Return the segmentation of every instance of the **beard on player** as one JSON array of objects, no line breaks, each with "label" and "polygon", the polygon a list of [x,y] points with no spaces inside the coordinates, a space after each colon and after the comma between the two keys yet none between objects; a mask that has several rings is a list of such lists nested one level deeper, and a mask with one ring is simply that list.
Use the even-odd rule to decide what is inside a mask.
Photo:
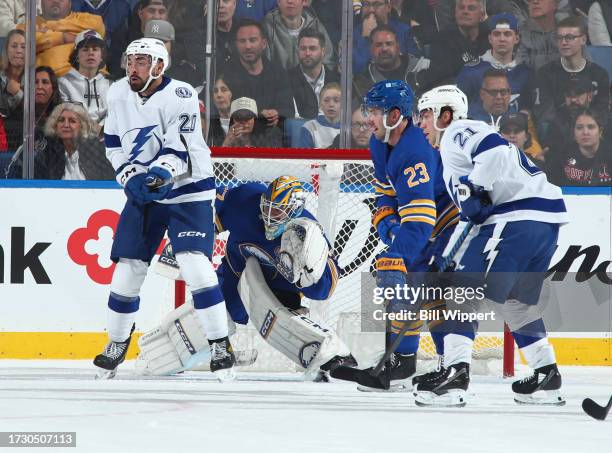
[{"label": "beard on player", "polygon": [[129,76],[129,83],[131,90],[135,92],[139,92],[144,86],[146,82],[141,78],[136,75],[133,74]]}]

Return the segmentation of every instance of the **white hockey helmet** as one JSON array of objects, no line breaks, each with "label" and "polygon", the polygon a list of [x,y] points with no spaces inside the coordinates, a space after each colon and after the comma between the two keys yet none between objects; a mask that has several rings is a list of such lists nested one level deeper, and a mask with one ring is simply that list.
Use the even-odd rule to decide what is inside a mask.
[{"label": "white hockey helmet", "polygon": [[456,85],[444,85],[432,89],[423,94],[418,101],[417,106],[418,112],[420,113],[426,110],[432,110],[434,118],[434,127],[439,130],[437,122],[443,108],[447,107],[451,109],[453,113],[453,120],[462,119],[466,119],[468,112],[468,102],[467,97]]},{"label": "white hockey helmet", "polygon": [[[128,46],[125,52],[126,58],[132,55],[147,55],[151,57],[151,66],[148,79],[143,88],[139,92],[145,91],[153,80],[160,78],[169,66],[169,55],[166,47],[162,41],[154,38],[141,38],[131,42]],[[153,76],[153,68],[158,60],[163,61],[163,67],[161,71],[157,76]],[[130,77],[127,73],[127,64],[126,67],[126,74]]]}]

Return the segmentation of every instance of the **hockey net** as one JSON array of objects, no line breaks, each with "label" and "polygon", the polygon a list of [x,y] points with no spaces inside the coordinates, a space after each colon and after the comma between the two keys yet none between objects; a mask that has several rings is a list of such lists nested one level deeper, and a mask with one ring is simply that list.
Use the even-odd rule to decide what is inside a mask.
[{"label": "hockey net", "polygon": [[[376,360],[359,353],[363,344],[378,344],[369,350],[385,347],[383,334],[360,332],[361,308],[361,273],[371,271],[373,259],[384,247],[371,223],[374,206],[373,169],[368,150],[214,148],[213,163],[218,188],[232,188],[247,182],[260,182],[266,185],[279,175],[292,175],[304,183],[308,192],[306,208],[315,215],[330,240],[339,268],[339,281],[332,297],[325,301],[304,300],[303,304],[309,307],[311,319],[336,329],[361,364]],[[512,375],[514,368],[514,342],[509,334],[497,333],[484,333],[477,336],[474,349],[474,359],[485,364],[480,373]],[[259,354],[257,362],[249,368],[258,371],[294,371],[296,366],[278,352],[271,349],[260,337],[256,329],[250,326],[239,326],[231,341],[236,349],[256,349]],[[418,355],[422,361],[432,363],[438,357],[429,333],[422,333]],[[215,267],[220,265],[229,233],[225,232],[216,237],[213,261]],[[179,305],[189,298],[182,282],[176,282],[174,305]]]}]

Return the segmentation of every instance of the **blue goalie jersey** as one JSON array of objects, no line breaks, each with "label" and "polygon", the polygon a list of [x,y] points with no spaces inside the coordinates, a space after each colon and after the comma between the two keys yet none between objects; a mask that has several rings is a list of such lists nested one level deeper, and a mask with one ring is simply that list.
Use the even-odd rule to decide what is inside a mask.
[{"label": "blue goalie jersey", "polygon": [[[257,258],[261,266],[267,285],[277,294],[287,293],[304,296],[310,299],[319,300],[326,300],[332,295],[338,280],[338,272],[336,262],[330,257],[320,281],[310,287],[300,288],[286,280],[277,270],[275,265],[281,245],[281,237],[271,240],[266,239],[260,211],[260,199],[267,187],[258,183],[247,183],[233,189],[229,189],[217,194],[216,205],[216,226],[219,232],[229,231],[225,256],[221,265],[217,272],[228,309],[234,321],[241,323],[246,315],[237,290],[238,280],[245,266],[247,258],[253,256]],[[304,209],[300,216],[317,221],[312,214]]]}]

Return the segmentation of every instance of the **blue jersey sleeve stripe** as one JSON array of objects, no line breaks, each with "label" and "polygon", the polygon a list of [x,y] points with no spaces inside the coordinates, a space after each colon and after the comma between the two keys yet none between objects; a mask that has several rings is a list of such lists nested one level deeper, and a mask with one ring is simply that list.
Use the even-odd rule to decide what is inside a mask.
[{"label": "blue jersey sleeve stripe", "polygon": [[493,149],[498,146],[508,146],[508,141],[496,133],[491,133],[485,137],[471,154],[472,159],[473,159],[480,154],[491,149]]},{"label": "blue jersey sleeve stripe", "polygon": [[188,152],[186,151],[180,151],[170,148],[163,148],[158,155],[158,157],[165,155],[174,155],[178,157],[185,162],[189,161],[188,160]]},{"label": "blue jersey sleeve stripe", "polygon": [[548,199],[536,197],[524,199],[503,203],[495,207],[491,215],[497,215],[515,211],[524,210],[541,211],[551,213],[562,213],[566,212],[566,207],[563,199]]},{"label": "blue jersey sleeve stripe", "polygon": [[214,177],[210,177],[194,182],[190,183],[175,189],[173,189],[167,199],[172,199],[184,195],[190,194],[197,193],[209,190],[215,190],[215,181]]},{"label": "blue jersey sleeve stripe", "polygon": [[121,148],[121,142],[119,136],[110,134],[104,134],[104,142],[106,147],[109,148]]}]

